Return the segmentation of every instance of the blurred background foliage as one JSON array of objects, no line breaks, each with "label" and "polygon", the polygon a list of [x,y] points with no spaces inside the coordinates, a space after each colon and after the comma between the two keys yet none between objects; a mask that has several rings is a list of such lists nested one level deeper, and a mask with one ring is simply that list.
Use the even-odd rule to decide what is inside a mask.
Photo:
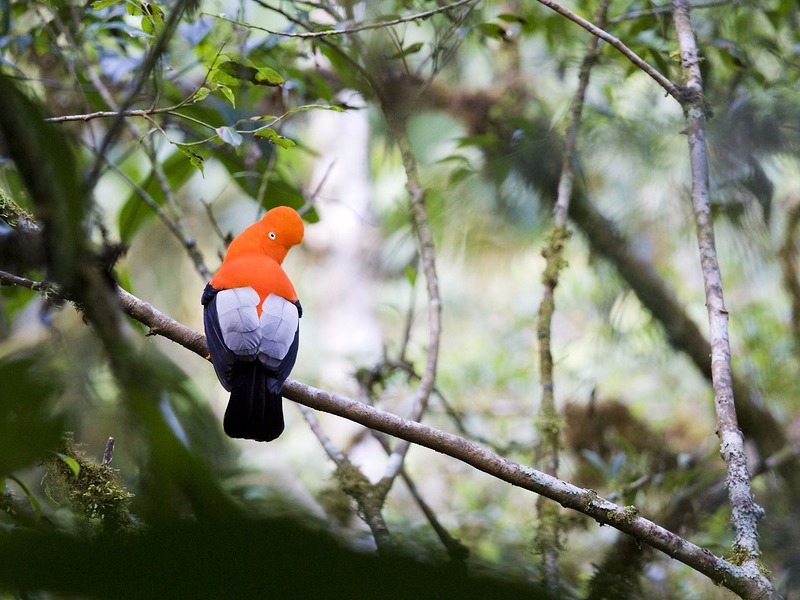
[{"label": "blurred background foliage", "polygon": [[[194,329],[201,329],[200,295],[228,240],[266,210],[282,203],[304,210],[308,237],[285,263],[305,307],[296,379],[406,414],[426,357],[427,303],[405,188],[405,172],[386,123],[398,115],[405,123],[426,189],[445,315],[436,392],[426,422],[460,433],[527,465],[534,460],[539,390],[535,322],[541,295],[542,250],[562,160],[562,137],[586,42],[586,32],[535,2],[464,2],[425,18],[408,18],[445,4],[423,1],[283,2],[281,0],[204,0],[182,16],[166,51],[138,91],[130,89],[170,16],[194,3],[105,0],[0,1],[2,96],[20,94],[55,124],[17,114],[4,115],[6,136],[14,123],[42,143],[22,164],[7,136],[0,161],[0,270],[32,281],[51,281],[55,287],[26,289],[6,279],[0,289],[0,594],[20,598],[42,589],[58,594],[137,596],[141,589],[110,583],[104,576],[86,577],[84,585],[65,583],[99,553],[117,556],[110,529],[141,530],[130,557],[171,543],[210,570],[234,581],[228,591],[254,595],[259,551],[288,571],[282,590],[298,584],[290,561],[278,561],[274,550],[298,536],[287,557],[374,548],[369,530],[339,485],[333,464],[295,406],[286,403],[287,431],[275,444],[232,443],[218,425],[227,398],[208,364],[132,321],[115,324],[78,311],[58,293],[76,282],[57,279],[53,253],[67,247],[89,260],[100,260],[125,289]],[[687,318],[706,331],[702,289],[689,199],[689,174],[681,107],[606,44],[593,71],[580,132],[567,267],[558,286],[553,341],[558,407],[564,417],[561,476],[624,503],[720,555],[731,547],[710,386],[699,363],[704,347],[674,333]],[[800,9],[794,0],[700,3],[692,13],[701,50],[708,112],[714,212],[756,498],[769,517],[761,525],[764,559],[784,592],[800,589],[798,488],[800,285],[797,274],[797,226],[800,213]],[[407,458],[406,471],[442,526],[469,550],[469,573],[491,573],[535,583],[540,577],[534,498],[447,458],[414,448]],[[563,597],[727,597],[709,580],[577,515],[563,514]],[[606,29],[674,81],[681,79],[670,12],[653,1],[612,1]],[[419,557],[444,561],[448,554],[409,489],[399,483],[382,510],[393,540]],[[321,427],[370,480],[378,480],[386,466],[382,446],[358,425],[320,414]],[[60,536],[52,540],[51,578],[15,566],[14,556],[36,546],[34,533]],[[85,203],[69,213],[54,197],[37,198],[30,181],[87,194]],[[370,586],[408,584],[403,578],[366,579],[356,592],[336,577],[329,591],[365,595]],[[55,251],[38,224],[48,220],[70,226]],[[230,545],[207,554],[192,554],[192,535]],[[166,598],[192,578],[152,581]],[[374,567],[360,554],[341,554],[361,575]],[[446,572],[478,598],[485,588],[466,585],[460,566]],[[596,3],[577,1],[563,4],[590,16]],[[419,581],[439,581],[442,574],[419,566]],[[108,437],[116,442],[111,463],[102,461]],[[130,111],[109,140],[120,107]],[[653,285],[676,301],[665,308]],[[90,504],[115,506],[112,518]]]}]

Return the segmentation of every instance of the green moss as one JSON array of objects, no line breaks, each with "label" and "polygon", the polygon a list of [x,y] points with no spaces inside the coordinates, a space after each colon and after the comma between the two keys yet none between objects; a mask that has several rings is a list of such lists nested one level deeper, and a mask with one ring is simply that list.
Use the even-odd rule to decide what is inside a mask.
[{"label": "green moss", "polygon": [[754,561],[753,558],[747,550],[735,544],[730,555],[725,557],[727,561],[736,566],[741,566],[749,562],[753,561],[755,564],[761,574],[766,578],[770,580],[772,579],[772,572],[760,561],[756,560]]},{"label": "green moss", "polygon": [[350,522],[355,513],[353,503],[353,499],[345,493],[337,486],[330,486],[323,489],[318,495],[318,499],[329,516],[341,526],[347,526]]},{"label": "green moss", "polygon": [[343,492],[355,500],[358,506],[359,514],[363,515],[368,512],[374,511],[379,512],[381,508],[380,503],[380,499],[382,496],[377,489],[364,475],[358,467],[348,462],[337,468],[333,475],[334,478]]},{"label": "green moss", "polygon": [[129,510],[132,495],[120,481],[116,470],[105,464],[98,463],[90,460],[70,436],[64,438],[61,452],[45,463],[48,473],[48,491],[51,496],[65,498],[83,518],[89,528],[99,528],[111,531],[119,531],[131,529],[135,524]]},{"label": "green moss", "polygon": [[538,414],[536,421],[536,427],[542,436],[552,437],[559,438],[565,421],[562,416],[551,410],[543,410]]},{"label": "green moss", "polygon": [[19,220],[26,220],[30,222],[34,221],[33,216],[19,206],[3,188],[0,188],[0,218],[13,227],[17,226]]},{"label": "green moss", "polygon": [[566,267],[568,263],[563,257],[563,251],[565,246],[571,235],[571,233],[566,226],[553,226],[549,232],[545,241],[545,246],[542,251],[542,254],[546,260],[546,265],[542,277],[542,281],[555,287],[557,283],[560,272]]},{"label": "green moss", "polygon": [[751,558],[750,554],[743,548],[739,546],[734,545],[731,554],[725,559],[730,563],[735,565],[740,566],[749,561]]},{"label": "green moss", "polygon": [[638,510],[635,506],[629,505],[624,507],[622,513],[615,509],[610,509],[606,511],[606,517],[609,523],[614,525],[629,524],[640,514]]},{"label": "green moss", "polygon": [[627,522],[632,522],[639,514],[638,510],[635,506],[629,505],[624,507],[624,517]]}]

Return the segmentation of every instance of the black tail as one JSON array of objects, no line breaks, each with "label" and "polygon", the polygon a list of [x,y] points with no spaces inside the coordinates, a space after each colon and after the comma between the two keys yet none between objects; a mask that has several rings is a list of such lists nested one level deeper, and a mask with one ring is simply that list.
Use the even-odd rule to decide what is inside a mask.
[{"label": "black tail", "polygon": [[233,368],[231,395],[224,417],[223,423],[225,432],[229,437],[249,439],[267,442],[276,439],[284,430],[284,421],[281,395],[268,392],[268,373],[262,364],[255,360],[236,363]]}]

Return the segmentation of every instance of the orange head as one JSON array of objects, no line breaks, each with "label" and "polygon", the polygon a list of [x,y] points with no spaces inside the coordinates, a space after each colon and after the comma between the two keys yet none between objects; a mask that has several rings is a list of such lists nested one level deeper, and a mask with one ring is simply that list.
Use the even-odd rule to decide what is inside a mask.
[{"label": "orange head", "polygon": [[245,255],[264,254],[272,258],[280,265],[291,247],[302,242],[304,234],[304,226],[301,216],[293,209],[286,206],[279,206],[268,211],[260,221],[248,227],[231,242],[226,254],[225,262]]}]

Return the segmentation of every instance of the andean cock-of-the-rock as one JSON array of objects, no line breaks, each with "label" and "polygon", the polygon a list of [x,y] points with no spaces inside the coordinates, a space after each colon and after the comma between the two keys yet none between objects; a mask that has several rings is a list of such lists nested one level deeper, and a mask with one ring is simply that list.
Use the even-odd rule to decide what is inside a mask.
[{"label": "andean cock-of-the-rock", "polygon": [[280,206],[269,210],[261,220],[248,227],[230,243],[221,266],[208,283],[202,295],[204,310],[204,327],[211,360],[221,385],[231,393],[222,424],[227,436],[267,442],[276,439],[284,429],[281,390],[296,361],[299,342],[299,320],[302,315],[302,309],[293,285],[281,266],[290,248],[301,243],[305,234],[301,216],[291,207]]}]

